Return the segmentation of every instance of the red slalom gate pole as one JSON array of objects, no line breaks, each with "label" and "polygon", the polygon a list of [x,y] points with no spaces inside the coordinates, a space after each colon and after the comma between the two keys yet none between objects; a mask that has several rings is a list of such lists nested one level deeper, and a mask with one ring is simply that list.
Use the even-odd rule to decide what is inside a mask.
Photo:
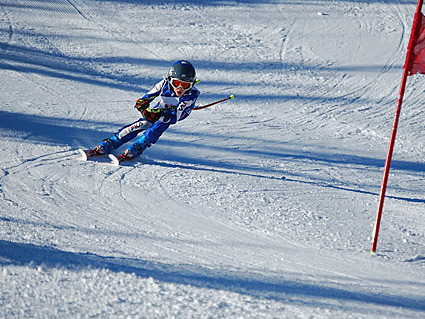
[{"label": "red slalom gate pole", "polygon": [[403,71],[403,75],[398,98],[390,142],[385,165],[383,179],[382,181],[378,208],[374,227],[372,235],[372,245],[370,253],[373,254],[376,252],[378,238],[386,190],[395,142],[400,114],[407,80],[410,70],[409,70],[412,57],[412,50],[413,50],[420,25],[418,22],[420,19],[423,0],[418,0],[417,7],[413,23],[407,52],[406,56],[406,60]]},{"label": "red slalom gate pole", "polygon": [[395,142],[401,109],[407,78],[408,73],[407,69],[404,69],[402,81],[395,114],[390,142],[385,165],[383,178],[381,186],[378,209],[376,217],[374,229],[372,235],[372,243],[371,254],[376,252],[377,243],[379,232],[385,197],[389,174]]}]

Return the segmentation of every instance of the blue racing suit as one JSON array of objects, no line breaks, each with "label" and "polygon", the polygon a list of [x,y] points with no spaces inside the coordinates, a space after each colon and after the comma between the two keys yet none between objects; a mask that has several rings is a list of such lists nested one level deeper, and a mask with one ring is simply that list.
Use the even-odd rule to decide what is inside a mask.
[{"label": "blue racing suit", "polygon": [[166,78],[156,84],[155,87],[141,98],[154,102],[154,106],[150,107],[142,111],[142,117],[138,120],[121,128],[110,138],[105,139],[100,143],[108,153],[136,137],[139,133],[144,131],[144,134],[135,141],[128,149],[136,156],[140,155],[146,148],[157,142],[159,138],[162,134],[170,125],[175,123],[188,117],[195,106],[195,103],[200,93],[195,87],[184,93],[181,97],[177,97],[170,85],[168,79]]}]

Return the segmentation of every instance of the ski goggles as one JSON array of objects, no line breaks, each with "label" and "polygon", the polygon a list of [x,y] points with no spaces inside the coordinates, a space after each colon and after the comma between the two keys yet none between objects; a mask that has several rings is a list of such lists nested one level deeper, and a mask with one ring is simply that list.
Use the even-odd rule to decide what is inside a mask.
[{"label": "ski goggles", "polygon": [[171,83],[174,88],[178,88],[180,87],[184,89],[184,90],[188,90],[189,89],[193,86],[193,82],[187,82],[183,81],[173,78],[171,79]]}]

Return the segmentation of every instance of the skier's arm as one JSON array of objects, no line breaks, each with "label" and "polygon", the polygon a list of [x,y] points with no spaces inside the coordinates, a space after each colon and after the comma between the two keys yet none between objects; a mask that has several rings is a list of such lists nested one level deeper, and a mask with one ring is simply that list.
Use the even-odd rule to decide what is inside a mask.
[{"label": "skier's arm", "polygon": [[142,97],[137,100],[136,103],[135,108],[140,112],[142,112],[149,107],[151,101],[153,101],[160,94],[162,89],[166,82],[165,78],[163,80],[159,82],[146,94]]},{"label": "skier's arm", "polygon": [[198,97],[200,93],[199,91],[195,89],[190,92],[190,94],[182,99],[176,110],[177,112],[177,121],[179,121],[183,120],[189,116],[192,111],[195,107],[195,104]]}]

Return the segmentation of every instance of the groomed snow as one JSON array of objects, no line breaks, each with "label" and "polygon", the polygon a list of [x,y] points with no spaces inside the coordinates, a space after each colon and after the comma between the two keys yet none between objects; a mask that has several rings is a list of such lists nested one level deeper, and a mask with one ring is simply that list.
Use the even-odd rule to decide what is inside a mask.
[{"label": "groomed snow", "polygon": [[[247,0],[233,1],[203,0],[194,1],[0,0],[0,318],[12,318],[425,318],[425,166],[424,155],[425,76],[419,75],[408,78],[376,255],[370,256],[371,239],[383,171],[410,31],[416,6],[416,0],[310,1]],[[197,104],[204,105],[234,94],[237,98],[193,113],[189,118],[170,128],[140,159],[119,167],[78,160],[78,147],[89,148],[139,117],[133,103],[166,75],[173,61],[189,59],[197,69],[201,94]]]}]

